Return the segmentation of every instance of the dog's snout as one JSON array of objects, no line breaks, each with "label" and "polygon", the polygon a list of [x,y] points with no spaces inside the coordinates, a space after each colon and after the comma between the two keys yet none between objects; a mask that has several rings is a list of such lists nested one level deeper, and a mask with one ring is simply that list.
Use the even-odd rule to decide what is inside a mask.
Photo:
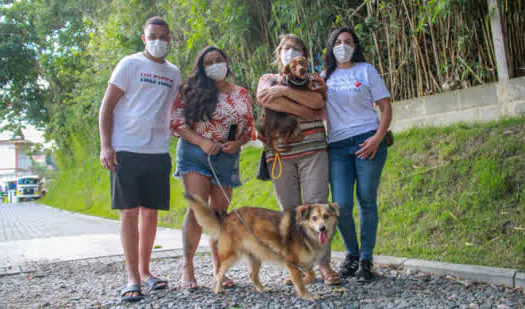
[{"label": "dog's snout", "polygon": [[326,227],[325,226],[321,226],[320,228],[319,226],[319,231],[322,232],[326,231]]},{"label": "dog's snout", "polygon": [[306,68],[302,67],[299,68],[299,72],[302,76],[303,75],[306,73]]}]

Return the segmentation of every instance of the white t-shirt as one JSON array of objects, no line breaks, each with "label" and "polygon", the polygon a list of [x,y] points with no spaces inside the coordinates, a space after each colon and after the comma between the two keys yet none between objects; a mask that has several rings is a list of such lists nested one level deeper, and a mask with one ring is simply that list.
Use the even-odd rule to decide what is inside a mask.
[{"label": "white t-shirt", "polygon": [[346,139],[372,130],[376,130],[379,126],[379,120],[373,104],[380,99],[391,96],[383,80],[374,66],[368,63],[357,63],[353,67],[346,69],[336,69],[327,81],[327,120],[328,144]]},{"label": "white t-shirt", "polygon": [[167,61],[161,64],[148,59],[141,52],[126,57],[121,60],[113,72],[109,82],[125,92],[119,100],[114,111],[114,120],[112,134],[112,145],[116,151],[127,151],[141,153],[165,153],[169,152],[170,129],[169,124],[171,117],[171,107],[177,95],[180,83],[180,72],[176,66]]}]

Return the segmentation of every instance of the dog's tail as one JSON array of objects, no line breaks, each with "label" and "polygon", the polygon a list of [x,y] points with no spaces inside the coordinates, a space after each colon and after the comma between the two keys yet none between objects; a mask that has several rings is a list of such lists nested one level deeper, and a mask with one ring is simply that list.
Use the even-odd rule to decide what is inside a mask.
[{"label": "dog's tail", "polygon": [[216,212],[204,201],[196,195],[189,193],[185,193],[185,197],[188,201],[189,206],[193,211],[196,218],[198,224],[202,226],[208,233],[212,239],[218,239],[220,233],[220,229],[221,225],[219,219],[216,215]]}]

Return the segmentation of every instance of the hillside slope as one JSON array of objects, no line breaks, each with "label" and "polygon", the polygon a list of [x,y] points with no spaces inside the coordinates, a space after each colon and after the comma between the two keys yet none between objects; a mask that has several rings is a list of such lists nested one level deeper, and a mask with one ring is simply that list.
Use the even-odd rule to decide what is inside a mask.
[{"label": "hillside slope", "polygon": [[[389,156],[380,187],[380,221],[376,254],[453,262],[525,269],[525,117],[496,122],[472,125],[460,124],[443,128],[415,129],[396,135],[395,145],[389,149]],[[109,218],[118,218],[118,213],[109,209],[109,174],[100,167],[99,161],[94,159],[75,169],[62,171],[50,190],[43,203],[56,207]],[[241,166],[243,186],[234,191],[233,205],[238,206],[245,205],[260,206],[278,209],[270,182],[263,182],[254,178],[261,149],[245,148],[242,155]],[[186,208],[182,195],[183,189],[180,181],[173,178],[171,210],[161,214],[160,225],[180,228]],[[335,250],[344,250],[338,235],[333,244]]]}]

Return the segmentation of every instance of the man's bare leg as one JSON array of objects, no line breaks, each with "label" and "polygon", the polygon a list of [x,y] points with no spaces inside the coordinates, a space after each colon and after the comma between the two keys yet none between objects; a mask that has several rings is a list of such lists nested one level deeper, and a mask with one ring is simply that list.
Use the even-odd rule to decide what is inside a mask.
[{"label": "man's bare leg", "polygon": [[[120,237],[124,252],[128,276],[128,285],[139,284],[140,286],[140,276],[138,268],[139,262],[139,237],[138,222],[139,208],[132,209],[120,209]],[[126,296],[139,296],[139,292],[131,292]]]},{"label": "man's bare leg", "polygon": [[[158,210],[154,209],[150,209],[145,207],[140,207],[140,211],[139,215],[140,219],[139,224],[139,270],[140,276],[142,281],[145,281],[152,276],[149,266],[150,266],[150,260],[155,239],[156,235],[157,228],[158,214]],[[166,285],[166,283],[158,283],[158,285]]]}]

